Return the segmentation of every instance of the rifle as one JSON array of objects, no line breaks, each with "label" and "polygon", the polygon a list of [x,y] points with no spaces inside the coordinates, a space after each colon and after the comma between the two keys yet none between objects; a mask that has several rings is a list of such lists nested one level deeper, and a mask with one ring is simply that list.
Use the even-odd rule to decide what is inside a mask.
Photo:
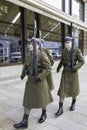
[{"label": "rifle", "polygon": [[73,70],[74,66],[74,62],[75,56],[74,43],[74,39],[72,39],[72,44],[71,57],[71,67]]},{"label": "rifle", "polygon": [[35,39],[32,39],[33,45],[33,67],[35,78],[38,76],[38,58],[37,53],[36,44],[37,44]]},{"label": "rifle", "polygon": [[75,26],[74,28],[72,41],[72,45],[71,58],[71,68],[73,71],[74,66],[75,54],[75,33],[77,28]]}]

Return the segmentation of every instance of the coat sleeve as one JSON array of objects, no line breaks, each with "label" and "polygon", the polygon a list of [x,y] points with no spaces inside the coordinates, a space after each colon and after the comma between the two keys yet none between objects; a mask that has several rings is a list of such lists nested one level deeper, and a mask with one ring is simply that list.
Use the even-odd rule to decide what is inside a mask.
[{"label": "coat sleeve", "polygon": [[63,52],[61,58],[61,59],[57,67],[57,72],[59,72],[63,64]]},{"label": "coat sleeve", "polygon": [[54,60],[51,52],[47,49],[45,49],[45,51],[51,63],[51,66],[53,66],[54,62]]},{"label": "coat sleeve", "polygon": [[61,59],[57,67],[57,72],[59,72],[61,67],[62,67],[62,59]]},{"label": "coat sleeve", "polygon": [[24,63],[22,71],[21,76],[22,77],[24,78],[26,74],[27,67],[26,63]]},{"label": "coat sleeve", "polygon": [[51,64],[49,59],[45,53],[42,53],[42,64],[41,62],[42,66],[41,64],[42,68],[42,72],[38,74],[38,77],[42,80],[44,80],[51,72]]},{"label": "coat sleeve", "polygon": [[76,54],[77,62],[75,66],[75,67],[77,70],[82,67],[84,63],[84,59],[82,55],[82,53],[80,49],[76,49]]}]

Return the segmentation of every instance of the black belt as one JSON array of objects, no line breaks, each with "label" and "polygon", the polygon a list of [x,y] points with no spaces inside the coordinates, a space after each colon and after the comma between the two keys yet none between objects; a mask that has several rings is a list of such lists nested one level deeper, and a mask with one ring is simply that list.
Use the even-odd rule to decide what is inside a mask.
[{"label": "black belt", "polygon": [[[64,67],[68,67],[71,68],[72,67],[71,63],[64,63],[63,65]],[[77,63],[74,63],[74,67],[76,64]]]},{"label": "black belt", "polygon": [[34,75],[34,70],[27,70],[26,73],[28,75]]},{"label": "black belt", "polygon": [[65,67],[71,67],[71,63],[66,63],[62,65]]},{"label": "black belt", "polygon": [[[27,70],[26,73],[26,75],[34,75],[34,70]],[[38,70],[38,73],[41,73],[42,71],[43,70]]]}]

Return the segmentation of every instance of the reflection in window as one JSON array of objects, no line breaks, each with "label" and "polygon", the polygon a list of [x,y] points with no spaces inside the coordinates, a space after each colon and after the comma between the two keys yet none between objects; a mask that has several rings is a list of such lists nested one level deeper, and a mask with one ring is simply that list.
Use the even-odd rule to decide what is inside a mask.
[{"label": "reflection in window", "polygon": [[[15,5],[4,0],[0,0],[0,42],[2,46],[0,46],[0,64],[4,64],[14,62],[12,61],[17,62],[19,62],[20,59],[19,56],[16,55],[16,53],[20,53],[21,51],[21,45],[19,41],[20,41],[20,14],[18,6]],[[12,53],[15,53],[15,55],[12,60]]]},{"label": "reflection in window", "polygon": [[61,26],[60,22],[54,20],[44,16],[41,16],[41,34],[44,39],[50,41],[61,41]]},{"label": "reflection in window", "polygon": [[61,39],[61,23],[57,21],[47,17],[43,16],[41,16],[41,33],[42,37],[44,40],[44,47],[49,48],[51,51],[54,59],[55,58],[59,58],[61,55],[62,46]]},{"label": "reflection in window", "polygon": [[[14,38],[13,36],[13,38],[9,36],[10,37],[6,36],[3,36],[5,37],[0,37],[0,43],[2,43],[2,46],[0,46],[0,63],[4,63],[15,62],[19,62],[19,60],[21,61],[22,59],[20,60],[20,58],[20,57],[15,54],[19,53],[18,54],[20,53],[21,56],[21,48],[19,40],[19,38]],[[14,52],[15,56],[13,58],[12,55]]]}]

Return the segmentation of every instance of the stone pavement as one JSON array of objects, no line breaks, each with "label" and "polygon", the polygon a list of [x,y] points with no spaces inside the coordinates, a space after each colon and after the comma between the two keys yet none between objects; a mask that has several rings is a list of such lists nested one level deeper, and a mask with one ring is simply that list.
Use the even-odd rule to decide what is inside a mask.
[{"label": "stone pavement", "polygon": [[[40,124],[37,122],[41,114],[41,109],[32,109],[30,113],[29,121],[29,125],[27,129],[24,130],[87,130],[87,63],[81,68],[79,72],[80,86],[80,94],[77,99],[75,112],[74,110],[72,113],[69,109],[71,102],[71,98],[66,98],[64,104],[64,114],[61,116],[56,118],[54,114],[57,111],[58,107],[58,97],[56,94],[59,87],[60,79],[62,70],[57,74],[55,69],[57,64],[57,62],[55,62],[55,64],[53,67],[53,76],[55,87],[56,88],[52,91],[53,99],[54,97],[54,102],[47,106],[47,115],[48,117],[44,123]],[[17,122],[21,121],[23,114],[22,99],[23,101],[24,88],[26,80],[26,77],[22,82],[20,79],[14,80],[9,81],[11,82],[0,82],[0,130],[16,130],[13,128],[13,124]],[[21,130],[20,128],[19,130]]]}]

